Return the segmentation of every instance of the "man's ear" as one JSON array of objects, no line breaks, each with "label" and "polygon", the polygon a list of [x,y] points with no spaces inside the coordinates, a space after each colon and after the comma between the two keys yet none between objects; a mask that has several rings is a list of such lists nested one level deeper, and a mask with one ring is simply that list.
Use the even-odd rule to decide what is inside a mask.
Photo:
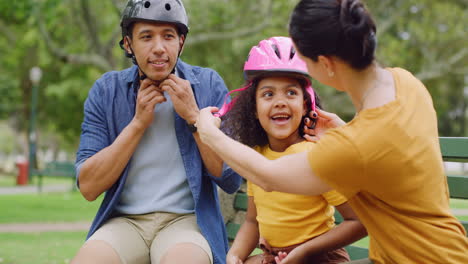
[{"label": "man's ear", "polygon": [[130,47],[131,43],[130,42],[130,38],[127,36],[126,36],[123,38],[124,42],[124,47],[127,53],[133,55],[132,51]]},{"label": "man's ear", "polygon": [[179,44],[180,48],[179,57],[182,53],[184,48],[185,39],[185,35],[180,35],[179,40]]}]

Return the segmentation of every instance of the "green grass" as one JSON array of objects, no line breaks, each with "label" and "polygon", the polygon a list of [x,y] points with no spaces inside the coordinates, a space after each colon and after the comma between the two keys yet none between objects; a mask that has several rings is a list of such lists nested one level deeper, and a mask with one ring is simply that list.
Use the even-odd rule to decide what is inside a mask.
[{"label": "green grass", "polygon": [[8,187],[15,186],[16,184],[16,177],[17,176],[13,175],[0,174],[0,187]]},{"label": "green grass", "polygon": [[0,196],[0,208],[2,208],[2,212],[0,215],[0,223],[17,223],[40,222],[62,222],[85,221],[91,221],[96,213],[101,201],[102,197],[93,202],[89,202],[84,199],[78,191],[73,192],[61,193],[51,193],[12,195],[8,195]]},{"label": "green grass", "polygon": [[1,234],[0,245],[0,263],[9,264],[27,264],[31,263],[38,264],[64,264],[69,263],[83,243],[86,237],[86,232],[45,232],[43,233],[30,233],[26,234],[20,233],[5,233]]},{"label": "green grass", "polygon": [[[468,209],[468,200],[460,199],[450,199],[450,207],[456,209]],[[468,190],[467,191],[468,193]]]}]

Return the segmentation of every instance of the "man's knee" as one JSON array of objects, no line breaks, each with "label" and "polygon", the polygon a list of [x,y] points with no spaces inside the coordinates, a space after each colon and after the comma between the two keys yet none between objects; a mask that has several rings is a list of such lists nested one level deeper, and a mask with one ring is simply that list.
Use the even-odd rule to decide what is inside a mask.
[{"label": "man's knee", "polygon": [[210,258],[207,253],[207,252],[197,245],[192,243],[181,243],[175,245],[168,249],[164,255],[161,258],[160,264],[173,264],[184,263],[205,264],[211,264]]},{"label": "man's knee", "polygon": [[77,254],[71,262],[71,264],[85,264],[102,263],[117,264],[121,264],[120,258],[113,248],[107,243],[103,241],[97,240],[92,240],[86,242],[80,249]]}]

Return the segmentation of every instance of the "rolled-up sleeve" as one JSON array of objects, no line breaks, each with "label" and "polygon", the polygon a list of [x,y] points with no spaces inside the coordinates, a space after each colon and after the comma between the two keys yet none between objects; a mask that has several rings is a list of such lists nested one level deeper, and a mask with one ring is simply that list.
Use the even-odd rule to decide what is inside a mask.
[{"label": "rolled-up sleeve", "polygon": [[205,172],[217,185],[227,193],[231,194],[235,192],[239,189],[241,184],[243,180],[241,176],[236,172],[230,168],[227,164],[223,163],[223,169],[221,177],[216,177],[207,172]]},{"label": "rolled-up sleeve", "polygon": [[81,132],[80,141],[75,164],[76,175],[78,180],[81,167],[86,160],[110,144],[107,126],[105,111],[103,107],[103,91],[98,80],[93,86],[90,91],[84,105],[84,120],[81,127]]}]

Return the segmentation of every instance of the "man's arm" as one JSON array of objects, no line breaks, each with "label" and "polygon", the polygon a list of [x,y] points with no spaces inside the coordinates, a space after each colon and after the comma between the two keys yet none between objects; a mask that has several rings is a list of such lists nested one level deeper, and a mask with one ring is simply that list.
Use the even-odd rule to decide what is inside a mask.
[{"label": "man's arm", "polygon": [[[189,124],[195,124],[198,118],[199,113],[199,109],[196,102],[190,82],[171,74],[165,81],[160,84],[161,90],[168,92],[173,103],[175,111]],[[205,144],[200,139],[197,131],[193,135],[205,167],[210,174],[216,177],[221,177],[223,170],[223,163],[222,159]]]},{"label": "man's arm", "polygon": [[154,109],[157,104],[166,100],[161,92],[157,90],[157,87],[152,84],[151,80],[147,79],[141,83],[137,98],[135,116],[128,126],[124,129],[112,144],[99,151],[87,159],[82,165],[79,174],[79,181],[80,191],[87,200],[92,201],[112,186],[119,178],[126,165],[127,165],[147,127],[150,125],[154,118]]},{"label": "man's arm", "polygon": [[118,179],[134,152],[144,132],[144,129],[140,128],[132,121],[122,132],[111,145],[103,149],[86,160],[82,165],[79,176],[79,181],[80,191],[85,198],[89,201],[93,201],[100,195],[111,187]]}]

